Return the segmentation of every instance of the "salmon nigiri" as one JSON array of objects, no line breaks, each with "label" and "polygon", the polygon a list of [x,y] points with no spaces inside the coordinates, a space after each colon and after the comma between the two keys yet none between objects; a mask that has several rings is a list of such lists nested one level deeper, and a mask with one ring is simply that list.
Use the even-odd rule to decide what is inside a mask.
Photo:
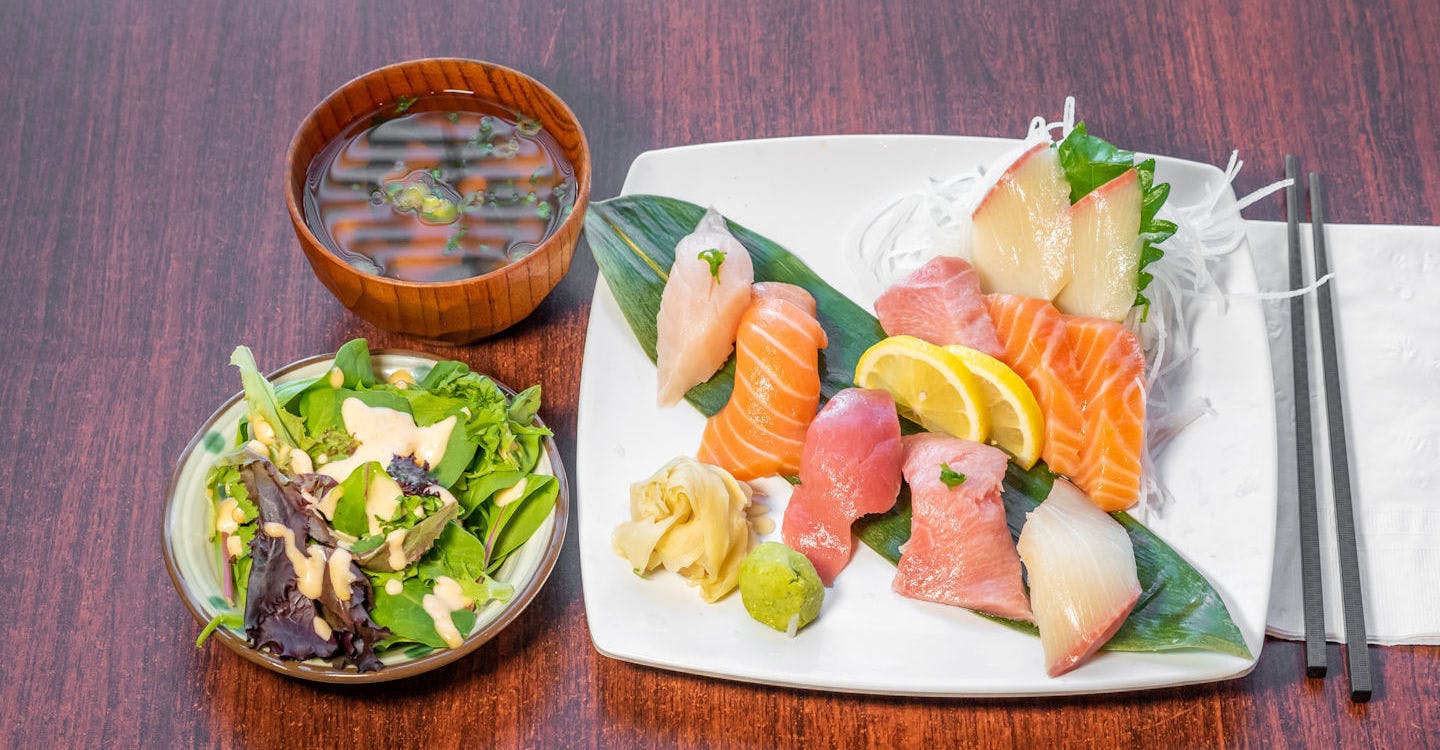
[{"label": "salmon nigiri", "polygon": [[902,444],[900,426],[893,399],[886,391],[848,388],[835,394],[812,422],[806,434],[800,468],[800,484],[795,488],[784,515],[782,533],[786,544],[809,559],[824,584],[830,585],[850,560],[853,550],[851,526],[859,516],[888,511],[894,506],[901,486]]},{"label": "salmon nigiri", "polygon": [[1083,399],[1078,384],[1073,353],[1066,335],[1066,317],[1044,300],[1005,294],[991,294],[985,298],[1003,350],[1001,359],[1015,371],[1031,389],[1040,405],[1045,418],[1045,437],[1042,456],[1051,470],[1072,477],[1078,476],[1082,469],[1082,451],[1084,439]]},{"label": "salmon nigiri", "polygon": [[1012,619],[1030,621],[1034,618],[1024,587],[1021,564],[1008,528],[1001,492],[1008,458],[1000,449],[942,434],[920,433],[904,438],[904,476],[911,489],[912,512],[911,535],[903,547],[892,590],[907,597],[957,606]]},{"label": "salmon nigiri", "polygon": [[1084,442],[1078,474],[1073,478],[1097,506],[1106,511],[1125,510],[1138,500],[1141,483],[1141,458],[1145,441],[1144,418],[1145,413],[1144,360],[1137,337],[1122,325],[1107,320],[1066,316],[1066,337],[1074,354],[1079,387],[1084,401]]},{"label": "salmon nigiri", "polygon": [[774,283],[757,285],[755,297],[741,318],[736,337],[736,370],[731,398],[721,410],[707,421],[697,457],[703,462],[723,467],[741,481],[776,475],[795,475],[799,470],[806,432],[818,409],[820,390],[817,353],[827,345],[826,334],[814,315],[814,299],[800,287]]},{"label": "salmon nigiri", "polygon": [[1141,595],[1132,543],[1124,528],[1066,480],[1056,479],[1046,500],[1028,514],[1016,547],[1029,575],[1030,600],[1043,647],[1048,675],[1054,677],[1073,669],[1103,646],[1121,627]]},{"label": "salmon nigiri", "polygon": [[656,356],[658,375],[657,404],[669,407],[681,400],[689,389],[707,380],[726,363],[733,348],[740,319],[750,302],[753,266],[749,253],[728,230],[723,216],[711,207],[700,220],[694,232],[681,239],[675,250],[675,259],[663,290],[657,320]]}]

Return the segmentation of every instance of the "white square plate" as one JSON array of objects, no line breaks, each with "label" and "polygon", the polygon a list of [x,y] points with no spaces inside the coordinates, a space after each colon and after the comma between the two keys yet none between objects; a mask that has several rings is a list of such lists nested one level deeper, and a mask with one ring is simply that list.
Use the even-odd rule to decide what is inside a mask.
[{"label": "white square plate", "polygon": [[[696,451],[705,420],[687,403],[663,410],[654,405],[657,374],[628,327],[603,278],[598,280],[588,330],[578,414],[578,514],[583,586],[589,628],[597,650],[616,659],[713,677],[814,689],[889,694],[948,696],[1054,695],[1132,690],[1221,680],[1245,675],[1256,660],[1199,651],[1147,654],[1106,652],[1059,679],[1046,676],[1039,640],[952,607],[906,599],[890,591],[895,567],[862,544],[827,596],[819,619],[792,640],[749,619],[737,594],[708,606],[676,576],[661,571],[641,580],[610,547],[611,531],[628,517],[628,488],[674,457]],[[835,136],[719,143],[647,152],[634,160],[622,192],[660,194],[718,208],[726,217],[776,241],[800,257],[832,285],[868,308],[873,301],[845,262],[844,244],[883,202],[923,186],[927,179],[971,171],[1017,145],[1008,139],[932,136]],[[1232,303],[1224,313],[1209,307],[1193,321],[1198,352],[1185,383],[1186,395],[1204,395],[1217,413],[1184,429],[1159,459],[1160,473],[1176,499],[1162,517],[1147,518],[1148,525],[1204,573],[1222,595],[1252,654],[1261,651],[1270,586],[1276,503],[1274,408],[1267,338],[1258,303]],[[1171,200],[1192,204],[1224,178],[1210,165],[1159,157],[1156,180],[1172,183]],[[1255,291],[1256,281],[1247,247],[1229,259],[1225,283],[1231,291]],[[789,485],[772,479],[762,489],[778,494],[768,502],[778,529]],[[1234,195],[1227,188],[1219,208],[1233,207]]]}]

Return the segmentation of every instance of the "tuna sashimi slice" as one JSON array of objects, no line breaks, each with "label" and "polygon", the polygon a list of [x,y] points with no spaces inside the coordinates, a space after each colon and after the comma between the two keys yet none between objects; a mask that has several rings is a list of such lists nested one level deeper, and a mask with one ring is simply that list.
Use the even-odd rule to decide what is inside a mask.
[{"label": "tuna sashimi slice", "polygon": [[1012,368],[1031,389],[1040,405],[1045,418],[1045,437],[1042,455],[1050,470],[1072,477],[1081,474],[1084,421],[1082,396],[1075,367],[1074,353],[1066,334],[1066,317],[1044,300],[1005,294],[991,294],[985,298],[1004,351],[999,358]]},{"label": "tuna sashimi slice", "polygon": [[1084,403],[1084,438],[1079,473],[1072,478],[1097,506],[1106,511],[1125,510],[1136,502],[1140,494],[1142,459],[1145,437],[1145,414],[1144,359],[1137,336],[1119,323],[1098,319],[1067,316],[1066,336],[1074,355],[1079,385]]},{"label": "tuna sashimi slice", "polygon": [[791,299],[806,292],[797,288],[783,290],[783,285],[771,285],[744,311],[736,338],[736,369],[732,396],[723,408],[706,422],[697,459],[726,469],[737,479],[746,481],[768,476],[797,474],[807,430],[816,415],[820,396],[818,353],[827,343],[825,332],[811,312]]},{"label": "tuna sashimi slice", "polygon": [[[892,589],[903,596],[962,607],[1017,620],[1034,620],[1022,579],[1021,562],[1008,528],[1000,488],[1006,470],[1007,456],[997,448],[940,434],[918,434],[904,437],[905,455],[903,472],[911,491],[912,525],[910,540],[904,545]],[[941,479],[944,467],[966,477],[952,488]]]},{"label": "tuna sashimi slice", "polygon": [[892,397],[884,391],[852,388],[839,391],[813,420],[806,435],[800,470],[800,484],[795,488],[784,515],[781,534],[786,544],[807,557],[827,587],[848,563],[853,551],[851,524],[862,515],[884,512],[893,507],[900,489],[903,452],[898,418]]},{"label": "tuna sashimi slice", "polygon": [[[727,230],[723,216],[711,207],[702,218],[693,233],[681,239],[675,250],[675,259],[662,294],[657,320],[656,360],[658,377],[657,404],[667,406],[677,403],[689,389],[707,380],[726,363],[733,348],[740,320],[750,302],[753,267],[748,251]],[[713,274],[711,260],[721,260]]]},{"label": "tuna sashimi slice", "polygon": [[962,345],[999,358],[1004,353],[982,291],[978,273],[963,259],[941,255],[933,259],[881,295],[875,302],[876,315],[887,335],[911,335],[937,345]]},{"label": "tuna sashimi slice", "polygon": [[1125,621],[1141,595],[1132,544],[1124,528],[1069,482],[1057,477],[1047,498],[1037,509],[1029,513],[1018,542],[1018,550],[1028,572],[1032,606],[1042,642],[1048,675],[1054,677],[1073,669],[1103,646]]}]

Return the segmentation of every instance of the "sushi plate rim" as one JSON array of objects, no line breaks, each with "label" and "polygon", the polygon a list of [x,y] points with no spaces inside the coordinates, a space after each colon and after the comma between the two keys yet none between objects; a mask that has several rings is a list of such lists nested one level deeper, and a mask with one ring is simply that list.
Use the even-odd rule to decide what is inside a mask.
[{"label": "sushi plate rim", "polygon": [[[1194,661],[1194,669],[1164,669],[1146,676],[1090,679],[1084,667],[1061,678],[1038,683],[1032,680],[1010,684],[1008,674],[951,685],[931,681],[912,687],[892,677],[878,680],[860,675],[849,678],[832,674],[816,680],[791,670],[767,668],[764,663],[719,663],[697,651],[694,655],[665,654],[649,646],[648,640],[625,634],[627,618],[634,622],[635,612],[618,612],[600,596],[605,563],[620,562],[609,549],[608,531],[583,522],[577,524],[586,615],[595,649],[605,656],[642,665],[713,678],[800,689],[883,695],[984,698],[1131,692],[1235,679],[1249,674],[1256,666],[1263,643],[1273,552],[1277,484],[1274,429],[1264,431],[1270,458],[1251,495],[1268,500],[1269,513],[1256,513],[1272,543],[1265,545],[1263,560],[1255,559],[1255,584],[1247,601],[1255,605],[1254,590],[1263,591],[1259,622],[1237,622],[1252,653],[1251,659],[1193,651],[1146,654],[1103,653],[1096,663],[1110,659],[1130,660],[1179,659],[1181,664]],[[1002,153],[1022,142],[1012,138],[918,135],[841,135],[793,137],[690,145],[643,152],[633,161],[621,193],[662,192],[645,188],[645,171],[664,164],[667,157],[706,157],[708,152],[734,154],[830,148],[885,151],[891,147]],[[618,306],[603,278],[597,276],[588,329],[577,421],[577,514],[584,519],[587,476],[601,470],[593,466],[600,447],[584,437],[597,409],[585,407],[603,396],[602,381],[616,376],[591,365],[618,353],[601,350],[596,328],[618,319]],[[673,580],[646,582],[660,592],[657,607],[734,608],[723,615],[748,620],[737,601],[706,605],[669,576],[651,576]],[[1249,244],[1242,244],[1228,263],[1231,289],[1244,292],[1257,286]],[[1223,180],[1223,173],[1212,165],[1157,155],[1161,170],[1200,170],[1207,185]],[[1274,424],[1274,396],[1254,404],[1266,426]],[[739,216],[735,220],[790,247],[782,237]],[[1268,384],[1270,364],[1268,354],[1254,363]],[[632,359],[639,350],[623,321],[619,322],[634,351],[620,355]],[[1232,596],[1217,584],[1233,614],[1237,610]],[[1224,189],[1220,204],[1234,201],[1233,190]],[[1030,642],[1039,653],[1038,640],[1016,634]],[[1257,303],[1252,316],[1260,321]],[[717,190],[744,189],[727,185]],[[870,552],[862,547],[855,558]],[[852,293],[834,281],[841,291]]]}]

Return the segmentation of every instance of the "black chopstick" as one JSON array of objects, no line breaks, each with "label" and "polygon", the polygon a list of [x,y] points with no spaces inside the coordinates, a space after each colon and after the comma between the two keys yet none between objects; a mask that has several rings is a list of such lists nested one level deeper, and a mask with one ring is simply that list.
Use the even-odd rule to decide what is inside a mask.
[{"label": "black chopstick", "polygon": [[[1363,598],[1361,586],[1343,403],[1339,374],[1333,306],[1332,283],[1326,283],[1317,292],[1318,321],[1324,379],[1337,541],[1346,641],[1346,657],[1352,701],[1365,702],[1371,698],[1371,675]],[[1316,278],[1323,278],[1328,272],[1328,255],[1324,231],[1324,213],[1320,174],[1309,174],[1309,188]]]},{"label": "black chopstick", "polygon": [[[1305,637],[1306,674],[1316,678],[1325,676],[1327,667],[1325,621],[1316,499],[1305,295],[1291,297],[1290,313],[1295,417],[1298,511]],[[1303,265],[1299,226],[1303,211],[1300,194],[1303,187],[1298,156],[1286,155],[1286,177],[1292,181],[1286,192],[1290,285],[1293,290],[1307,285]]]}]

